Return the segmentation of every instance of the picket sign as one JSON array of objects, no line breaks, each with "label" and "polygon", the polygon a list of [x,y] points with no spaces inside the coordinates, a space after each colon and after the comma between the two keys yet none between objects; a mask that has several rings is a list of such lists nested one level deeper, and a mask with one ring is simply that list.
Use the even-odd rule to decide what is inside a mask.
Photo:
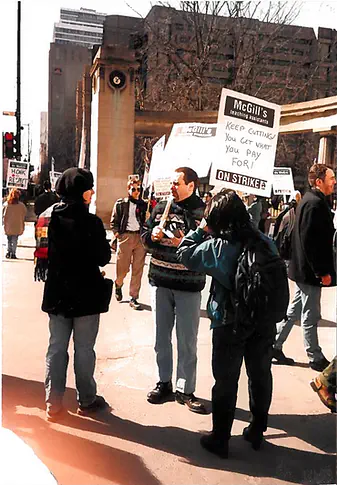
[{"label": "picket sign", "polygon": [[292,172],[291,168],[285,167],[275,167],[273,173],[274,178],[273,179],[273,191],[275,195],[292,195],[294,192],[294,185]]},{"label": "picket sign", "polygon": [[218,115],[218,126],[216,139],[217,143],[217,155],[211,169],[210,180],[210,185],[221,186],[248,193],[270,197],[273,180],[273,173],[277,142],[281,107],[263,100],[227,89],[222,89],[222,92]]},{"label": "picket sign", "polygon": [[52,190],[55,190],[55,186],[58,179],[62,174],[62,172],[60,172],[50,171],[49,174],[50,181]]},{"label": "picket sign", "polygon": [[19,189],[27,189],[28,185],[29,177],[29,162],[23,162],[15,160],[8,160],[7,181],[6,188],[11,188],[15,187]]},{"label": "picket sign", "polygon": [[177,167],[186,166],[192,168],[197,173],[199,178],[207,177],[209,173],[210,167],[216,156],[216,148],[217,124],[201,123],[177,123],[173,125],[164,153],[164,160],[165,170],[169,170],[174,171]]}]

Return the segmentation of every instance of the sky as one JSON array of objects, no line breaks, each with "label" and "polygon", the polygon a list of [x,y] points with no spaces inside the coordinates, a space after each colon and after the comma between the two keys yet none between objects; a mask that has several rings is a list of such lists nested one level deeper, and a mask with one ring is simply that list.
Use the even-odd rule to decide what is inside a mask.
[{"label": "sky", "polygon": [[[33,0],[21,0],[21,86],[21,110],[22,114],[21,121],[24,127],[22,134],[22,153],[24,157],[27,153],[28,125],[31,131],[32,145],[32,163],[37,166],[39,158],[40,128],[40,111],[48,111],[48,58],[49,46],[52,41],[54,23],[59,21],[61,7],[80,9],[81,7],[94,9],[98,12],[112,15],[145,16],[153,5],[161,2],[144,0]],[[0,43],[2,51],[2,70],[0,96],[0,125],[1,131],[16,131],[15,117],[2,116],[2,111],[16,111],[16,52],[17,0],[7,0],[1,4],[0,33]],[[312,27],[317,31],[318,26],[337,29],[337,1],[306,0],[303,4],[299,15],[293,24]],[[171,6],[179,5],[178,1],[170,1]]]}]

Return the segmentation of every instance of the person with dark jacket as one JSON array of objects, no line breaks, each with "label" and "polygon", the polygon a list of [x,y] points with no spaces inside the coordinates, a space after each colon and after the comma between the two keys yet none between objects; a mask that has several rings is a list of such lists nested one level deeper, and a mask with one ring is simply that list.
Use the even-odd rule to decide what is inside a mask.
[{"label": "person with dark jacket", "polygon": [[234,281],[238,260],[245,245],[257,241],[263,246],[265,252],[273,256],[277,256],[277,250],[271,239],[258,231],[250,217],[243,202],[233,190],[224,189],[214,196],[210,205],[206,208],[205,218],[197,229],[189,232],[182,241],[177,252],[178,260],[190,270],[205,273],[213,277],[207,309],[213,331],[212,368],[215,381],[212,391],[212,413],[213,427],[211,433],[202,435],[201,444],[206,450],[223,458],[228,458],[228,445],[235,412],[240,371],[244,359],[248,378],[249,404],[252,417],[251,423],[243,431],[244,439],[250,442],[254,449],[258,449],[263,441],[263,432],[267,429],[268,415],[272,397],[272,383],[271,364],[273,343],[276,331],[276,323],[269,314],[259,318],[252,324],[246,321],[238,321],[233,305],[231,294],[234,288]]},{"label": "person with dark jacket", "polygon": [[45,181],[43,184],[44,192],[37,197],[34,204],[34,211],[38,218],[48,207],[49,207],[55,203],[59,200],[57,196],[54,192],[51,191],[51,185],[49,181]]},{"label": "person with dark jacket", "polygon": [[145,220],[147,205],[140,197],[140,192],[141,186],[139,178],[130,176],[127,185],[128,193],[128,197],[118,199],[115,204],[112,213],[110,224],[114,235],[117,240],[117,256],[116,267],[115,296],[118,301],[122,301],[123,296],[122,291],[124,280],[131,267],[131,275],[129,291],[130,297],[130,307],[136,310],[141,310],[141,305],[138,301],[144,265],[145,263],[146,251],[141,241],[140,231],[144,224]]},{"label": "person with dark jacket", "polygon": [[[320,301],[322,286],[334,286],[336,282],[336,276],[333,258],[333,240],[334,230],[332,213],[327,201],[327,196],[332,195],[336,182],[335,175],[332,169],[323,164],[314,164],[309,170],[308,179],[311,189],[306,193],[297,207],[295,224],[292,235],[292,241],[291,258],[289,264],[289,278],[295,282],[295,295],[287,310],[287,318],[277,324],[277,334],[276,341],[279,348],[283,345],[291,330],[296,320],[300,319],[303,332],[304,345],[309,361],[309,365],[312,369],[320,372],[324,370],[329,364],[319,345],[317,328],[321,313]],[[276,354],[275,359],[281,364],[292,364],[292,359],[285,357],[286,360],[279,358]]]},{"label": "person with dark jacket", "polygon": [[99,267],[104,266],[110,261],[111,251],[102,220],[88,210],[93,192],[93,177],[91,172],[80,168],[71,168],[66,170],[58,180],[56,189],[62,201],[53,208],[48,230],[48,269],[41,309],[49,314],[50,341],[46,357],[46,374],[45,383],[47,414],[47,420],[54,421],[62,414],[62,401],[65,390],[68,359],[68,346],[72,332],[74,341],[74,361],[78,406],[78,414],[83,415],[90,414],[102,409],[107,409],[108,405],[102,396],[96,396],[96,383],[93,377],[96,359],[94,349],[99,326],[100,313],[107,310],[104,298],[107,290],[104,278]]},{"label": "person with dark jacket", "polygon": [[[147,396],[148,403],[156,404],[161,403],[171,398],[173,393],[172,384],[173,361],[172,352],[172,333],[174,325],[176,326],[178,357],[175,398],[178,403],[187,406],[190,411],[203,414],[207,412],[205,406],[194,394],[196,383],[197,351],[197,342],[200,314],[201,292],[205,285],[205,275],[196,271],[190,271],[177,260],[177,248],[183,236],[191,229],[195,230],[203,216],[205,205],[196,193],[199,180],[195,171],[188,167],[182,167],[175,170],[171,183],[171,191],[173,199],[167,214],[166,209],[167,201],[157,204],[147,222],[142,235],[143,242],[152,254],[149,271],[149,279],[152,295],[152,312],[155,324],[155,350],[159,376],[159,380],[154,389],[149,392]],[[165,218],[165,228],[160,222]]]}]

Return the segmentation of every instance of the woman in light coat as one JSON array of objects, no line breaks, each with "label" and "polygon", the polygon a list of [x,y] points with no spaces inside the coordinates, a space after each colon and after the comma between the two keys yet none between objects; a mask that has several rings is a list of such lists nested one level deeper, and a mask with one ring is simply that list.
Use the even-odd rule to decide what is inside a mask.
[{"label": "woman in light coat", "polygon": [[17,259],[16,252],[18,237],[23,234],[24,230],[24,224],[25,218],[27,211],[26,206],[21,202],[19,200],[21,193],[17,188],[12,188],[10,191],[6,201],[3,208],[3,216],[4,230],[7,237],[8,242],[8,246],[6,256],[7,259]]}]

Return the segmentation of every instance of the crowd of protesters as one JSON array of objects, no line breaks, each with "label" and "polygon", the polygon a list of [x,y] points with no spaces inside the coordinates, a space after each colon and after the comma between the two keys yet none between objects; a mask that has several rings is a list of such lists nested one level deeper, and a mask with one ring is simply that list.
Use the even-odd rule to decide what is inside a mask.
[{"label": "crowd of protesters", "polygon": [[[247,372],[251,421],[242,436],[256,449],[260,448],[268,423],[268,413],[272,398],[272,362],[291,366],[295,360],[284,355],[282,347],[296,320],[301,322],[304,346],[311,369],[320,373],[311,381],[311,387],[330,410],[336,413],[336,360],[328,361],[319,345],[317,329],[321,316],[320,305],[322,287],[336,286],[336,273],[333,243],[335,231],[329,199],[337,182],[332,168],[322,164],[313,164],[308,173],[309,190],[302,197],[297,193],[275,222],[274,233],[265,234],[270,205],[262,197],[256,197],[249,205],[233,190],[222,189],[217,195],[207,192],[202,200],[198,194],[199,179],[195,171],[187,166],[175,170],[171,183],[171,200],[151,205],[151,215],[147,216],[148,205],[141,198],[141,182],[137,176],[130,176],[126,184],[127,196],[116,201],[112,211],[111,223],[116,251],[116,277],[114,281],[114,294],[117,301],[122,301],[124,279],[131,269],[129,293],[131,309],[140,310],[139,295],[146,254],[151,254],[148,277],[151,288],[151,303],[155,332],[155,351],[159,382],[146,394],[149,404],[159,404],[172,399],[196,413],[206,414],[207,408],[195,395],[197,375],[197,345],[201,298],[207,275],[213,277],[207,309],[213,335],[212,366],[214,381],[212,392],[213,426],[211,432],[201,437],[201,446],[224,459],[228,457],[228,446],[235,412],[240,369],[244,359]],[[57,199],[46,183],[45,191],[35,202],[35,212],[48,228],[45,282],[42,310],[49,315],[50,340],[46,360],[45,389],[48,421],[57,421],[64,412],[62,401],[65,392],[69,342],[72,332],[74,340],[74,365],[79,415],[88,415],[111,408],[97,392],[94,376],[95,358],[94,348],[99,326],[100,314],[108,311],[113,282],[100,270],[111,260],[111,245],[108,241],[102,221],[88,210],[94,190],[94,180],[90,171],[73,167],[63,173],[56,183]],[[266,254],[283,262],[278,251],[286,233],[290,238],[290,256],[284,265],[285,273],[295,284],[295,295],[280,319],[276,320],[272,313],[260,314],[252,322],[239,317],[235,307],[237,266],[245,249],[260,245]],[[13,188],[4,207],[5,232],[8,238],[8,258],[15,258],[17,239],[24,229],[25,206],[19,202],[19,191]],[[176,382],[172,383],[173,365],[172,331],[175,326],[177,337],[177,359]],[[291,220],[291,233],[284,231]]]}]

